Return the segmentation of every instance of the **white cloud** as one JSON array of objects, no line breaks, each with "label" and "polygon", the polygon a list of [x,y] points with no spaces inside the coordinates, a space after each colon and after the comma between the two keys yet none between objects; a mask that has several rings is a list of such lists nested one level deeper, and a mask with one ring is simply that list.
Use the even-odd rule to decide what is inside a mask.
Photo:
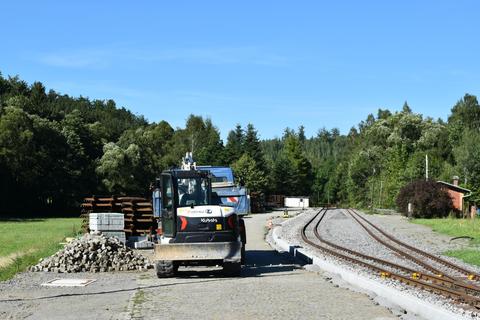
[{"label": "white cloud", "polygon": [[244,46],[242,47],[223,47],[201,48],[189,48],[162,50],[155,52],[151,52],[145,51],[138,54],[139,59],[150,61],[178,61],[190,63],[221,64],[244,64],[267,65],[284,65],[288,60],[282,56],[265,52],[265,50],[259,47],[251,46]]},{"label": "white cloud", "polygon": [[252,46],[198,48],[178,48],[174,49],[152,48],[133,48],[113,45],[110,49],[99,49],[97,48],[89,49],[67,50],[40,54],[37,60],[43,64],[56,67],[75,68],[101,68],[109,66],[115,63],[136,62],[149,62],[176,61],[182,63],[205,64],[237,64],[273,66],[279,66],[287,64],[287,58],[277,54],[273,54],[260,47]]},{"label": "white cloud", "polygon": [[38,60],[42,63],[50,66],[59,67],[74,68],[97,67],[105,67],[109,65],[109,56],[108,52],[104,51],[96,50],[79,50],[77,51],[66,51],[62,52],[50,53],[40,55]]}]

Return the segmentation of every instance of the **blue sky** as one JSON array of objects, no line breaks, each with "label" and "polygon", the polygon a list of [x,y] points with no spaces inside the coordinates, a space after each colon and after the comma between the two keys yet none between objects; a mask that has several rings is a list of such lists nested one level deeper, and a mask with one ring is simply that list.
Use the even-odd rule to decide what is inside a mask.
[{"label": "blue sky", "polygon": [[174,126],[183,126],[189,113],[210,117],[224,137],[237,123],[244,125],[250,122],[256,126],[262,139],[280,136],[285,127],[296,128],[303,123],[308,136],[315,135],[319,128],[339,128],[344,133],[379,108],[400,109],[406,99],[414,111],[436,118],[447,118],[451,108],[465,93],[480,95],[480,28],[478,17],[480,1],[240,1],[30,1],[10,1],[0,3],[0,70],[4,76],[17,74],[28,82],[41,81],[50,89],[76,96],[82,95],[95,99],[111,99],[151,121],[166,120]]}]

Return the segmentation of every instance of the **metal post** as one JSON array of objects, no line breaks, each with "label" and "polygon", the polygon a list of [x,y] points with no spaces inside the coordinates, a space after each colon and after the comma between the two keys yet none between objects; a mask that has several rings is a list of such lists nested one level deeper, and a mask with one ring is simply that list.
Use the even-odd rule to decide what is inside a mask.
[{"label": "metal post", "polygon": [[379,199],[380,197],[379,202],[379,207],[382,208],[382,200],[383,184],[383,180],[381,180],[380,183],[380,194]]},{"label": "metal post", "polygon": [[371,201],[370,208],[373,209],[373,198],[374,194],[373,196],[374,190],[374,184],[372,181],[371,186]]},{"label": "metal post", "polygon": [[429,177],[428,176],[428,154],[425,155],[426,169],[426,179],[427,181]]},{"label": "metal post", "polygon": [[[373,201],[374,195],[374,185],[375,183],[372,179],[371,186],[371,202],[370,206],[373,210],[374,203],[374,199]],[[374,177],[376,172],[376,170],[377,169],[373,168],[372,177]]]}]

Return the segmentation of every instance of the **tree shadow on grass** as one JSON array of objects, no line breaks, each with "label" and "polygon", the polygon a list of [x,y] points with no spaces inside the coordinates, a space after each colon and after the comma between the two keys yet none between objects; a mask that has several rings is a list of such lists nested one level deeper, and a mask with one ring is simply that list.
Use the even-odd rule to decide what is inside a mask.
[{"label": "tree shadow on grass", "polygon": [[27,218],[9,217],[4,217],[0,216],[0,222],[42,222],[46,220],[46,218]]}]

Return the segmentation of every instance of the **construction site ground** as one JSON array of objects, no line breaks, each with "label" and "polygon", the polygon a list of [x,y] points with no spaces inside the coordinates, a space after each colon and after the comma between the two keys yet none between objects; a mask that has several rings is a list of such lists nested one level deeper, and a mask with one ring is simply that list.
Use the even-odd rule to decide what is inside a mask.
[{"label": "construction site ground", "polygon": [[[180,277],[165,279],[158,279],[153,270],[137,272],[89,273],[66,274],[25,272],[8,281],[0,282],[0,319],[178,319],[185,318],[208,319],[249,319],[253,318],[268,319],[300,318],[305,319],[393,319],[397,317],[364,294],[351,291],[329,282],[329,275],[304,270],[301,266],[292,262],[288,256],[277,253],[264,241],[267,219],[280,213],[252,215],[246,218],[247,236],[247,265],[243,270],[241,278],[231,278],[223,277],[219,268],[180,269]],[[97,279],[93,283],[85,287],[45,287],[40,284],[56,278],[80,278]]]}]

